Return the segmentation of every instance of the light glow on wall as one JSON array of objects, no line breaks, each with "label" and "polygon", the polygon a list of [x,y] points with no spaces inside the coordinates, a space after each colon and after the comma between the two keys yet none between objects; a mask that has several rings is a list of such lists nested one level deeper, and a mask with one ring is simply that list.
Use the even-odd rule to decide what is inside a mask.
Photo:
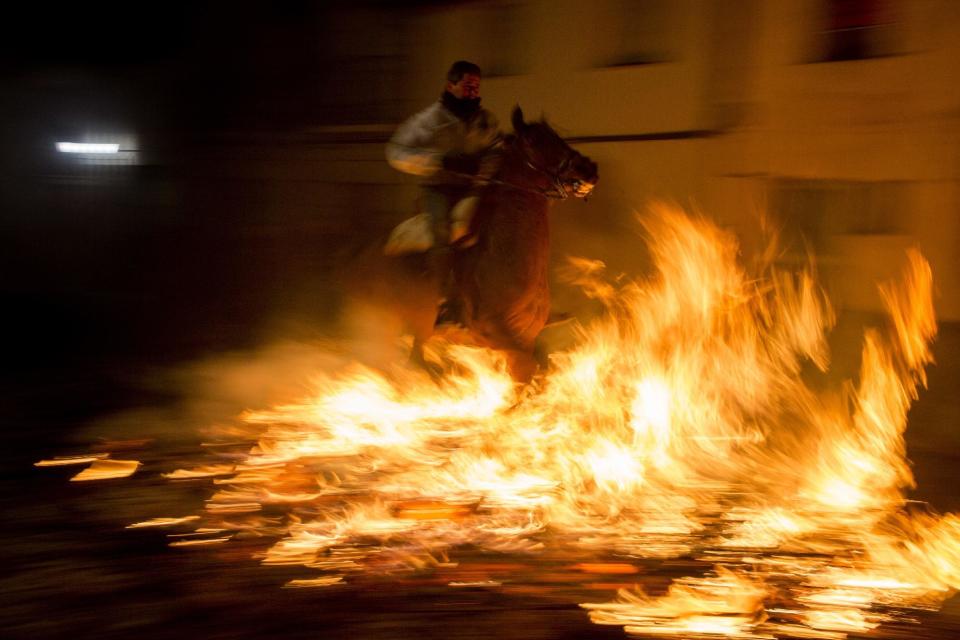
[{"label": "light glow on wall", "polygon": [[113,143],[87,143],[65,142],[56,142],[57,151],[64,153],[104,154],[116,154],[119,150],[119,144]]}]

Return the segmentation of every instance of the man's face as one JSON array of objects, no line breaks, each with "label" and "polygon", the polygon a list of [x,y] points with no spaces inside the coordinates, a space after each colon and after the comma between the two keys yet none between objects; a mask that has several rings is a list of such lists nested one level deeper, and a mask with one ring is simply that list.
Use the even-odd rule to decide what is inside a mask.
[{"label": "man's face", "polygon": [[458,99],[474,99],[480,97],[480,76],[472,74],[465,74],[458,83],[447,82],[446,88],[448,92]]}]

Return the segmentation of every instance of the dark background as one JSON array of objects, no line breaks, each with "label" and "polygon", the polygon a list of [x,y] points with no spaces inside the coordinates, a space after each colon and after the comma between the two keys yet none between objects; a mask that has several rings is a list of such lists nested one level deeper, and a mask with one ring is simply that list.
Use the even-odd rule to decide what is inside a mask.
[{"label": "dark background", "polygon": [[[453,593],[441,587],[362,585],[331,593],[279,590],[288,575],[259,567],[245,551],[171,553],[160,534],[123,532],[130,519],[205,498],[202,485],[146,494],[163,481],[148,472],[134,482],[81,487],[68,482],[69,472],[36,470],[32,465],[41,458],[95,448],[99,437],[117,437],[153,470],[163,467],[165,457],[198,444],[203,419],[226,417],[275,393],[275,386],[218,395],[211,378],[244,360],[277,362],[259,348],[276,340],[316,340],[333,327],[341,294],[334,276],[345,247],[361,244],[388,227],[387,207],[358,188],[346,188],[308,159],[336,144],[322,126],[397,122],[412,106],[402,88],[409,72],[404,60],[376,55],[347,57],[335,47],[348,3],[345,2],[34,4],[6,14],[0,47],[0,296],[0,332],[6,343],[0,368],[0,414],[4,574],[0,581],[0,636],[13,638],[336,637],[507,637],[512,638],[623,637],[621,630],[590,626],[572,595],[524,597],[490,593]],[[920,489],[916,494],[942,510],[959,508],[957,451],[928,446],[937,430],[953,428],[957,417],[955,371],[960,342],[956,328],[947,324],[934,350],[941,367],[931,370],[930,388],[911,416],[917,438],[909,442]],[[53,142],[80,138],[93,130],[129,134],[136,141],[129,164],[80,164],[55,152]],[[453,3],[360,3],[387,24]],[[857,342],[860,318],[846,316],[833,339],[839,350]],[[951,634],[955,605],[927,622],[924,633],[937,638]],[[309,357],[291,356],[292,379],[310,363]],[[364,156],[377,160],[383,140],[374,135]],[[215,397],[201,408],[189,397],[200,389]],[[237,354],[226,365],[216,359],[223,353]]]}]

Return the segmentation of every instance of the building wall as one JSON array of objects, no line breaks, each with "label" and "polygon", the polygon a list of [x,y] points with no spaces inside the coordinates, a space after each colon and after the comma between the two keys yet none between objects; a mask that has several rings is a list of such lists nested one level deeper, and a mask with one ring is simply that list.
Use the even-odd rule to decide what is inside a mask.
[{"label": "building wall", "polygon": [[[699,207],[736,232],[748,248],[760,240],[758,216],[763,212],[778,220],[799,256],[810,243],[826,267],[827,285],[839,309],[878,312],[881,303],[872,282],[896,274],[905,247],[917,245],[932,263],[938,286],[938,313],[942,319],[960,320],[960,201],[958,195],[960,132],[960,5],[944,0],[889,0],[877,39],[877,58],[830,61],[829,4],[826,0],[629,2],[606,0],[591,3],[534,1],[524,2],[461,3],[425,11],[410,21],[411,41],[419,44],[411,64],[410,105],[426,104],[440,91],[445,67],[453,59],[468,58],[496,71],[484,78],[484,103],[506,120],[513,105],[521,104],[529,118],[545,114],[554,126],[601,165],[601,181],[585,216],[564,205],[555,220],[556,253],[589,254],[626,269],[643,267],[628,260],[638,252],[611,240],[634,226],[633,215],[657,197]],[[591,141],[600,137],[620,136],[621,141]]]}]

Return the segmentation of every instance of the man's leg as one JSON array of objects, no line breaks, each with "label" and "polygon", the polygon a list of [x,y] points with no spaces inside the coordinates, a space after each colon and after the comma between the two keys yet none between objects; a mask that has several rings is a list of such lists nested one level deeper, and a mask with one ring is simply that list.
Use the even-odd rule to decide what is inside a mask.
[{"label": "man's leg", "polygon": [[423,207],[430,215],[434,237],[434,244],[428,252],[427,258],[431,269],[438,277],[440,300],[440,306],[437,323],[458,322],[458,306],[455,294],[455,283],[452,268],[453,251],[450,245],[450,231],[451,227],[450,212],[452,206],[457,200],[457,194],[448,189],[424,187],[422,199]]},{"label": "man's leg", "polygon": [[427,253],[428,264],[432,272],[437,274],[442,288],[451,267],[450,262],[450,249],[449,244],[450,224],[449,220],[450,200],[449,195],[439,188],[427,186],[422,189],[421,198],[421,209],[429,215],[431,228],[433,236],[433,243]]},{"label": "man's leg", "polygon": [[449,212],[452,204],[450,194],[441,188],[432,186],[424,186],[421,191],[420,204],[422,211],[429,215],[434,238],[434,247],[446,246],[449,244],[450,230]]}]

